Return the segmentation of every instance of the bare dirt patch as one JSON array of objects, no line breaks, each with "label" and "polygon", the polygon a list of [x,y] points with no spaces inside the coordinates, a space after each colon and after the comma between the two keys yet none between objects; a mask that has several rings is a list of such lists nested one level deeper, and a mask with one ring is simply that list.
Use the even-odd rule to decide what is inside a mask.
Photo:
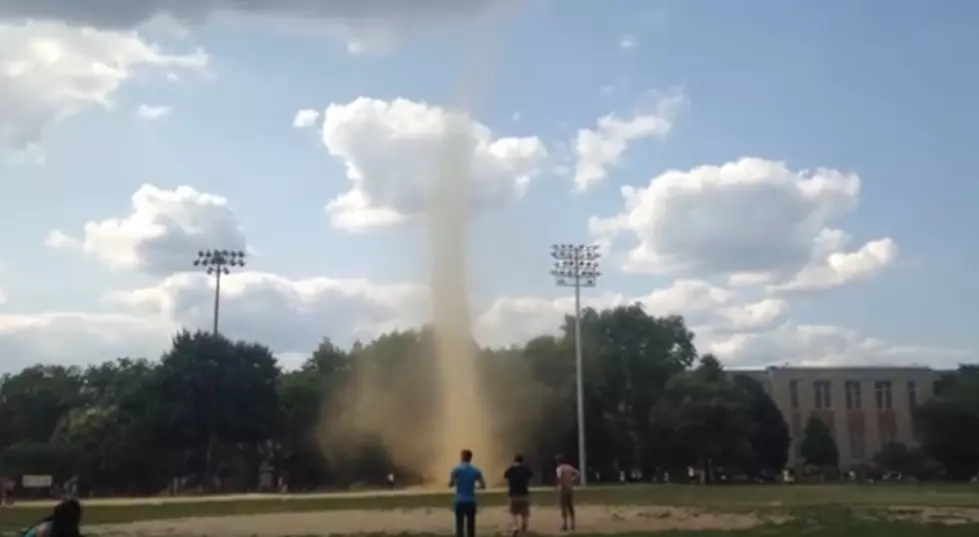
[{"label": "bare dirt patch", "polygon": [[973,508],[949,507],[926,507],[894,506],[885,511],[887,518],[904,521],[931,524],[943,524],[954,525],[975,523],[979,522],[979,509]]},{"label": "bare dirt patch", "polygon": [[[421,533],[430,534],[452,534],[453,520],[450,509],[423,508],[419,509],[349,510],[251,515],[228,517],[206,517],[139,522],[88,527],[85,531],[105,537],[156,537],[169,536],[192,537],[280,537],[300,535],[319,535],[364,533],[385,534]],[[750,514],[726,514],[671,507],[580,506],[577,513],[578,531],[589,533],[615,533],[666,530],[727,530],[752,528],[762,523],[779,521]],[[482,508],[477,518],[478,534],[499,534],[508,532],[510,519],[504,507],[493,506]],[[532,531],[544,534],[557,534],[560,527],[559,512],[553,507],[537,507],[531,515]]]}]

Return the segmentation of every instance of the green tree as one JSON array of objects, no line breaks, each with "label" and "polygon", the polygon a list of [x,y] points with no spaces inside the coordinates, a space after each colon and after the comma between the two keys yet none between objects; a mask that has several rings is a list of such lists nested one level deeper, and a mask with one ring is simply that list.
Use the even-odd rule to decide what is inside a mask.
[{"label": "green tree", "polygon": [[51,437],[60,419],[68,410],[77,406],[83,402],[80,392],[82,384],[82,374],[78,368],[68,368],[60,366],[39,366],[28,367],[17,374],[8,376],[0,386],[0,412],[4,416],[0,419],[4,424],[3,436],[7,437],[6,443],[23,442],[47,442]]},{"label": "green tree", "polygon": [[954,373],[947,375],[940,380],[936,396],[920,405],[915,413],[915,421],[921,436],[921,442],[924,454],[944,467],[949,477],[959,479],[967,479],[979,470],[979,370],[970,366],[964,366]]},{"label": "green tree", "polygon": [[[582,339],[586,362],[584,366],[587,437],[591,467],[611,470],[639,468],[649,473],[663,461],[662,445],[650,414],[670,379],[684,371],[696,361],[697,355],[693,342],[693,333],[688,330],[682,318],[677,316],[652,317],[638,304],[600,311],[586,309],[582,315]],[[567,318],[564,327],[565,348],[573,349],[574,326],[572,318]]]},{"label": "green tree", "polygon": [[883,472],[896,472],[908,476],[922,477],[927,471],[926,459],[921,449],[917,448],[910,448],[901,442],[892,442],[884,445],[874,458],[875,465]]},{"label": "green tree", "polygon": [[662,398],[654,410],[654,418],[664,429],[664,445],[668,446],[667,466],[676,468],[690,465],[705,468],[710,476],[712,468],[741,469],[750,457],[750,428],[748,400],[744,393],[728,380],[716,358],[708,354],[702,358],[697,368],[688,373],[675,376],[667,384]]},{"label": "green tree", "polygon": [[186,452],[187,471],[211,479],[221,471],[219,458],[228,461],[238,458],[247,459],[250,467],[257,467],[256,459],[261,445],[277,436],[279,426],[278,383],[279,370],[273,355],[268,348],[255,343],[233,342],[223,337],[201,332],[194,333],[182,332],[174,336],[172,348],[161,359],[154,388],[155,396],[167,403],[155,409],[165,432],[163,436],[169,448]]},{"label": "green tree", "polygon": [[739,374],[734,376],[733,382],[746,398],[746,407],[749,430],[749,441],[752,458],[746,469],[753,475],[763,474],[773,476],[786,466],[791,441],[790,430],[784,418],[771,397],[765,390],[762,384],[748,375]]},{"label": "green tree", "polygon": [[281,429],[275,455],[275,463],[285,475],[291,487],[298,488],[313,488],[324,478],[324,459],[319,450],[315,435],[323,399],[322,382],[320,377],[314,369],[304,369],[284,374],[279,378],[278,393]]},{"label": "green tree", "polygon": [[838,448],[829,428],[822,419],[814,416],[808,420],[804,430],[804,437],[800,449],[802,459],[809,465],[821,467],[837,467],[839,462]]}]

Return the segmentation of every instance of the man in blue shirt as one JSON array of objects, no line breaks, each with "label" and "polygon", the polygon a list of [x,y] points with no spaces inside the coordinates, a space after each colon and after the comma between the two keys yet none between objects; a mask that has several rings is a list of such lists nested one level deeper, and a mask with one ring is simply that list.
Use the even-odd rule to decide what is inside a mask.
[{"label": "man in blue shirt", "polygon": [[451,471],[449,486],[456,488],[454,505],[455,515],[455,531],[456,537],[475,537],[476,495],[476,487],[485,488],[486,486],[481,470],[471,463],[473,455],[471,450],[465,449],[461,451],[461,462]]}]

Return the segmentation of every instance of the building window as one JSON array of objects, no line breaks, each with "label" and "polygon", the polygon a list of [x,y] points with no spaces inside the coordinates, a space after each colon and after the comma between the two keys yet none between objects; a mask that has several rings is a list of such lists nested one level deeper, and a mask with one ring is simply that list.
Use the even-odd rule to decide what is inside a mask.
[{"label": "building window", "polygon": [[912,410],[916,409],[918,405],[917,390],[916,381],[907,381],[907,395],[908,399],[909,409]]},{"label": "building window", "polygon": [[860,381],[846,381],[845,386],[846,408],[850,410],[858,410],[862,408],[862,394]]},{"label": "building window", "polygon": [[815,409],[826,409],[831,409],[831,399],[830,382],[822,380],[813,382],[814,392]]},{"label": "building window", "polygon": [[799,409],[799,389],[798,391],[799,384],[799,380],[791,380],[789,384],[791,405],[795,409]]},{"label": "building window", "polygon": [[877,381],[875,385],[876,405],[878,410],[890,410],[893,408],[892,401],[892,383],[889,381]]},{"label": "building window", "polygon": [[866,458],[865,440],[863,435],[855,432],[850,432],[850,450],[852,458],[856,461],[862,461]]}]

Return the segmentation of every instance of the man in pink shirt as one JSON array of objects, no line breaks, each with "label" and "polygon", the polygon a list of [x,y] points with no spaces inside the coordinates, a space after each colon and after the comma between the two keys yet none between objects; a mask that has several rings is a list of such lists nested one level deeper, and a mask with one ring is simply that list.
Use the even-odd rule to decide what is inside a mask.
[{"label": "man in pink shirt", "polygon": [[573,498],[573,490],[575,482],[580,476],[578,470],[566,462],[560,454],[557,458],[557,464],[556,473],[562,522],[562,531],[575,530],[575,514]]}]

